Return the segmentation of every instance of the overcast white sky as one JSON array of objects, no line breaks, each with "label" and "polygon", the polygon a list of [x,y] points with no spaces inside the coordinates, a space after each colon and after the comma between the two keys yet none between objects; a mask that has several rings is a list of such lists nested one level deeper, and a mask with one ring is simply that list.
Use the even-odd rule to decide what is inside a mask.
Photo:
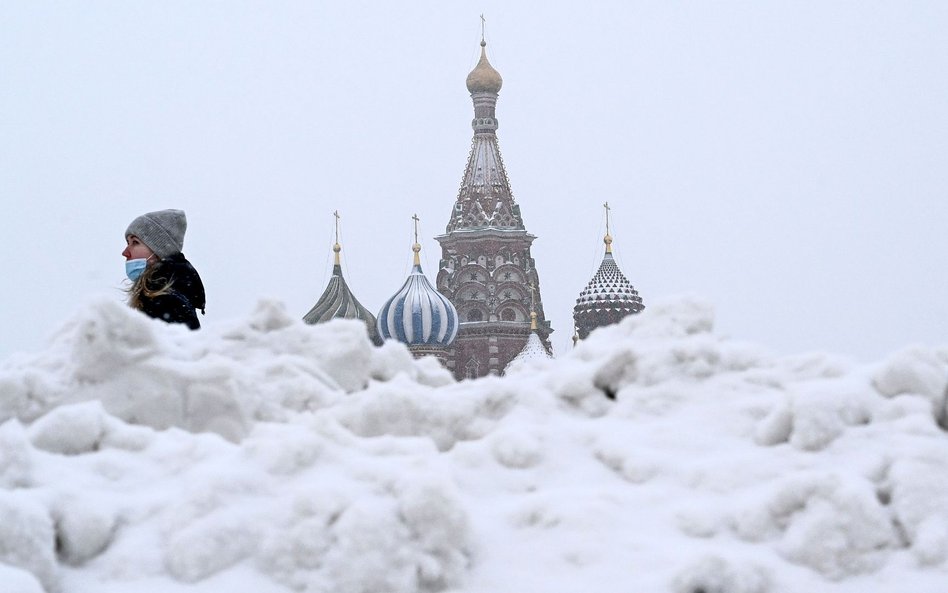
[{"label": "overcast white sky", "polygon": [[0,264],[4,280],[0,304],[0,355],[41,348],[48,336],[93,296],[122,299],[124,228],[144,211],[173,207],[187,210],[190,225],[184,251],[203,275],[208,291],[208,325],[250,312],[261,297],[277,298],[301,317],[315,302],[328,280],[334,209],[341,211],[346,274],[359,299],[374,312],[402,283],[411,263],[411,214],[421,216],[426,270],[433,279],[440,255],[434,236],[444,231],[468,154],[472,106],[463,81],[479,55],[480,13],[486,13],[489,57],[505,80],[498,105],[499,137],[513,189],[534,243],[545,307],[560,352],[570,343],[572,305],[601,259],[602,202],[610,201],[619,262],[647,304],[682,292],[702,296],[716,306],[719,331],[785,351],[828,350],[871,360],[908,343],[948,344],[948,2],[633,2],[594,3],[426,2],[6,2],[0,5]]}]

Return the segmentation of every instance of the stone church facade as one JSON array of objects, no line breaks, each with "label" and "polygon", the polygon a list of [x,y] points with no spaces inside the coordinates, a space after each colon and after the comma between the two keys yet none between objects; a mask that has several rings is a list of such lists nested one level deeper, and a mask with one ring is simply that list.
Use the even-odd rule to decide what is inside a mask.
[{"label": "stone church facade", "polygon": [[460,322],[458,334],[447,356],[446,365],[458,380],[502,373],[509,362],[522,351],[531,333],[531,307],[537,314],[537,333],[547,351],[551,352],[549,334],[553,331],[544,316],[537,269],[530,250],[535,237],[525,229],[519,206],[515,203],[501,155],[497,138],[496,104],[502,81],[500,74],[488,63],[485,44],[482,40],[480,60],[466,80],[474,104],[473,135],[472,145],[458,195],[451,212],[445,233],[437,237],[442,249],[440,268],[436,281],[437,289],[449,299],[457,310]]}]

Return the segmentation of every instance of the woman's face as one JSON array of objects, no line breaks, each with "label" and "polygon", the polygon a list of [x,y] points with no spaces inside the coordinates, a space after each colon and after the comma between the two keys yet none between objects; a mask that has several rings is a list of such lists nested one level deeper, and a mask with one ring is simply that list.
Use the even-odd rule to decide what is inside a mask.
[{"label": "woman's face", "polygon": [[133,235],[127,236],[127,245],[122,254],[127,260],[136,259],[150,259],[154,252],[142,242],[141,242],[139,238]]}]

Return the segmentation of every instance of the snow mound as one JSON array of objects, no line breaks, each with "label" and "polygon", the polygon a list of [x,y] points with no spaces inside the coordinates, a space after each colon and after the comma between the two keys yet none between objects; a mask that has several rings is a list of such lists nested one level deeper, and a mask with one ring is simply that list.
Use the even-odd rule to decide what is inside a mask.
[{"label": "snow mound", "polygon": [[505,377],[455,383],[434,359],[416,360],[397,342],[373,348],[361,323],[341,321],[308,327],[274,301],[264,301],[244,319],[195,332],[157,322],[114,302],[93,301],[54,337],[46,350],[0,364],[0,590],[21,593],[113,593],[120,590],[183,592],[495,593],[509,589],[566,593],[587,589],[684,593],[943,592],[948,573],[948,440],[945,428],[946,351],[913,346],[876,365],[861,365],[824,353],[777,358],[761,347],[715,336],[713,309],[699,299],[678,299],[598,331],[561,358]]}]

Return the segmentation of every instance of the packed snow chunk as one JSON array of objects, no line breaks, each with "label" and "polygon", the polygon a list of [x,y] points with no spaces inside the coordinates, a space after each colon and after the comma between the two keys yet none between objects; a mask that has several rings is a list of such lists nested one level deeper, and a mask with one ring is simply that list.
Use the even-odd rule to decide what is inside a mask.
[{"label": "packed snow chunk", "polygon": [[493,433],[491,437],[491,449],[495,459],[504,466],[515,469],[524,469],[532,467],[541,462],[543,458],[543,444],[537,436],[521,430],[504,429]]},{"label": "packed snow chunk", "polygon": [[81,403],[57,407],[34,423],[29,429],[30,439],[35,447],[49,452],[68,455],[73,455],[92,452],[98,449],[105,433],[106,420],[107,415],[99,401],[90,401]]},{"label": "packed snow chunk", "polygon": [[946,388],[948,384],[948,366],[931,350],[920,347],[913,347],[902,350],[891,356],[873,375],[873,386],[884,396],[891,397],[903,394],[917,394],[930,399],[935,419],[941,422],[945,422]]},{"label": "packed snow chunk", "polygon": [[783,398],[780,402],[773,406],[768,414],[756,424],[754,435],[754,440],[758,445],[767,446],[772,446],[788,442],[793,430],[793,413],[789,398]]},{"label": "packed snow chunk", "polygon": [[325,447],[324,441],[314,434],[310,428],[294,425],[271,425],[259,423],[254,430],[242,443],[244,452],[248,459],[263,467],[267,472],[277,475],[292,475],[310,466],[323,454]]},{"label": "packed snow chunk", "polygon": [[[593,453],[597,459],[624,479],[634,484],[642,484],[652,479],[662,471],[664,463],[651,452],[640,447],[633,447],[619,438],[614,436],[609,438],[602,436],[597,439],[593,447]],[[664,469],[668,469],[666,463]]]},{"label": "packed snow chunk", "polygon": [[27,434],[22,425],[14,418],[0,425],[0,488],[14,488],[30,486],[33,466],[33,453],[32,448],[27,438]]},{"label": "packed snow chunk", "polygon": [[771,591],[772,578],[769,571],[753,563],[745,561],[729,561],[716,555],[710,555],[698,559],[679,571],[673,579],[673,593],[767,593]]},{"label": "packed snow chunk", "polygon": [[419,590],[418,568],[413,561],[414,551],[406,544],[410,538],[408,527],[399,519],[396,503],[392,498],[366,497],[357,500],[344,511],[332,527],[334,542],[326,553],[324,560],[331,586],[327,589],[337,593],[415,593]]},{"label": "packed snow chunk", "polygon": [[372,370],[374,349],[366,331],[365,324],[358,320],[337,319],[324,324],[308,325],[299,321],[308,338],[305,350],[318,360],[322,369],[345,391],[349,393],[365,388]]},{"label": "packed snow chunk", "polygon": [[885,549],[898,545],[898,537],[887,512],[877,498],[875,488],[868,480],[837,475],[802,475],[786,480],[769,496],[761,500],[751,500],[733,512],[732,519],[737,534],[748,541],[761,541],[778,538],[777,551],[788,560],[807,566],[832,579],[839,579],[877,569],[885,559]]},{"label": "packed snow chunk", "polygon": [[31,422],[44,413],[51,407],[60,401],[62,395],[61,390],[57,388],[57,379],[56,375],[45,370],[29,367],[23,368],[16,366],[9,368],[4,368],[4,361],[0,361],[0,423],[12,418],[17,418],[22,422]]},{"label": "packed snow chunk", "polygon": [[59,579],[55,555],[55,535],[52,519],[45,508],[30,500],[25,493],[0,491],[0,551],[0,564],[6,564],[20,568],[29,572],[50,592],[59,590]]},{"label": "packed snow chunk", "polygon": [[948,445],[939,442],[940,447],[932,447],[915,458],[902,458],[893,463],[888,475],[892,506],[909,542],[913,553],[922,565],[934,565],[943,563],[948,557]]},{"label": "packed snow chunk", "polygon": [[869,423],[874,407],[870,396],[864,393],[850,391],[850,386],[828,381],[818,387],[813,385],[797,386],[778,403],[755,425],[754,440],[759,445],[770,446],[788,442],[796,448],[807,451],[820,451],[841,435],[848,426]]},{"label": "packed snow chunk", "polygon": [[254,554],[265,523],[259,516],[259,512],[237,505],[216,511],[195,520],[169,537],[165,547],[165,565],[173,577],[184,582],[198,582]]},{"label": "packed snow chunk", "polygon": [[101,299],[92,302],[81,311],[79,315],[58,334],[58,338],[68,341],[73,374],[79,381],[98,383],[127,367],[154,355],[159,349],[156,333],[157,322],[123,304],[110,300]]},{"label": "packed snow chunk", "polygon": [[24,570],[6,564],[0,563],[0,583],[3,593],[46,593],[37,579],[30,573]]},{"label": "packed snow chunk", "polygon": [[711,303],[696,297],[682,296],[660,301],[650,304],[648,308],[640,314],[626,317],[620,324],[627,327],[627,332],[639,339],[650,338],[675,338],[704,333],[711,333],[714,325],[714,309]]},{"label": "packed snow chunk", "polygon": [[255,309],[251,315],[248,325],[252,330],[262,333],[266,333],[278,331],[292,326],[297,320],[293,317],[289,315],[283,303],[277,300],[271,299],[261,299],[257,304]]},{"label": "packed snow chunk", "polygon": [[265,533],[257,552],[257,558],[261,571],[280,582],[297,590],[331,590],[324,569],[325,555],[334,542],[331,527],[349,504],[350,492],[331,490],[324,487],[315,487],[296,491],[285,503],[275,505],[279,510],[271,523],[272,528]]},{"label": "packed snow chunk", "polygon": [[457,441],[481,438],[496,425],[496,419],[504,415],[515,403],[515,394],[506,390],[490,388],[498,384],[499,379],[490,378],[448,386],[450,393],[421,386],[403,375],[387,383],[377,384],[341,403],[333,412],[341,424],[351,431],[363,437],[372,437],[384,435],[429,437],[442,452],[451,448]]},{"label": "packed snow chunk", "polygon": [[103,507],[102,502],[90,498],[68,497],[56,502],[53,511],[60,556],[65,563],[79,565],[96,556],[107,548],[113,537],[117,524],[117,516],[113,511]]},{"label": "packed snow chunk", "polygon": [[436,592],[460,585],[468,564],[470,541],[469,519],[460,502],[458,494],[451,483],[437,478],[425,479],[416,476],[399,495],[399,514],[408,527],[412,538],[419,549],[419,555],[416,559],[418,583],[422,591]]},{"label": "packed snow chunk", "polygon": [[791,395],[793,411],[793,429],[789,441],[791,445],[802,450],[813,451],[821,450],[843,433],[846,427],[869,422],[871,405],[867,398],[860,394],[844,391],[848,387],[830,382],[821,388],[810,387],[806,390],[799,389]]},{"label": "packed snow chunk", "polygon": [[380,347],[374,349],[371,363],[370,374],[371,379],[378,381],[390,381],[402,373],[419,384],[431,387],[437,387],[451,384],[455,382],[453,376],[436,358],[427,356],[416,360],[405,345],[395,340],[386,340]]}]

